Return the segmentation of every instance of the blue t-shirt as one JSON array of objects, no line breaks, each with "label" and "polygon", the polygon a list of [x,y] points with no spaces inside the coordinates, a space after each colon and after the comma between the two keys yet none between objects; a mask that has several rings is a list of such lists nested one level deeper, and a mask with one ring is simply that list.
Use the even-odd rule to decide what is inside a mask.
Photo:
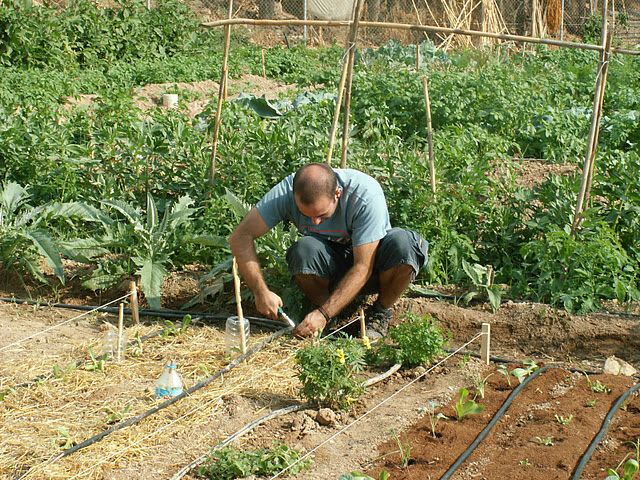
[{"label": "blue t-shirt", "polygon": [[310,218],[304,215],[298,210],[293,193],[293,183],[294,173],[288,176],[274,187],[257,203],[256,208],[269,228],[283,221],[291,221],[303,235],[310,235],[344,244],[358,246],[382,239],[391,228],[385,197],[381,187],[377,181],[365,173],[351,169],[334,169],[337,176],[337,186],[343,190],[333,216],[314,226]]}]

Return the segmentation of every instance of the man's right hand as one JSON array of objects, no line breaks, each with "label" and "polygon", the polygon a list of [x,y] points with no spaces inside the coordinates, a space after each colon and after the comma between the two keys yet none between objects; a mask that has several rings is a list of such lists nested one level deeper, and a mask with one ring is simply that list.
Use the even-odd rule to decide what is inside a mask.
[{"label": "man's right hand", "polygon": [[276,320],[278,317],[278,309],[284,305],[280,296],[269,290],[268,290],[263,293],[259,295],[256,295],[255,299],[256,309],[262,314],[272,319]]}]

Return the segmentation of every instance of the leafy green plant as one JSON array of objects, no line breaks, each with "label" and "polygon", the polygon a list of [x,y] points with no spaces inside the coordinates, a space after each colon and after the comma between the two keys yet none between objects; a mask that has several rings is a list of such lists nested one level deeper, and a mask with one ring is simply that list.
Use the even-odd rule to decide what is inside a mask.
[{"label": "leafy green plant", "polygon": [[486,407],[484,405],[476,403],[474,399],[467,399],[470,393],[468,389],[464,388],[461,388],[458,393],[458,398],[454,406],[455,411],[457,420],[459,421],[463,420],[466,416],[474,414],[479,414],[483,412]]},{"label": "leafy green plant", "polygon": [[406,368],[410,368],[430,363],[436,356],[442,352],[442,348],[445,343],[445,337],[429,315],[421,316],[412,312],[407,312],[402,323],[390,329],[385,342],[378,342],[370,352],[372,362],[380,364],[389,363],[393,364],[400,363]]},{"label": "leafy green plant", "polygon": [[484,379],[479,374],[475,380],[474,386],[478,396],[482,399],[484,399],[485,395],[485,390],[488,379],[490,378],[492,374],[487,375]]},{"label": "leafy green plant", "polygon": [[95,290],[104,289],[114,284],[131,271],[130,258],[137,269],[135,273],[140,276],[140,286],[151,308],[159,309],[162,283],[167,273],[167,266],[172,264],[172,258],[185,238],[180,229],[187,224],[196,210],[191,207],[193,200],[188,196],[181,196],[177,202],[166,207],[164,214],[160,220],[157,206],[150,192],[147,196],[147,208],[144,214],[138,209],[127,203],[117,200],[105,200],[100,202],[105,206],[113,209],[119,213],[125,222],[113,219],[103,223],[107,231],[105,236],[94,240],[95,245],[102,245],[115,255],[105,256],[98,260],[99,265],[84,285]]},{"label": "leafy green plant", "polygon": [[612,390],[598,379],[594,381],[593,382],[585,372],[584,374],[588,384],[591,391],[595,393],[611,393]]},{"label": "leafy green plant", "polygon": [[309,345],[299,350],[295,357],[302,386],[301,391],[302,395],[313,403],[336,409],[344,409],[355,403],[364,392],[364,388],[361,381],[355,377],[357,373],[361,372],[365,364],[365,348],[358,340],[347,337],[342,337],[329,342],[323,342]]},{"label": "leafy green plant", "polygon": [[511,371],[511,375],[515,376],[518,380],[520,384],[529,376],[535,371],[539,369],[538,364],[534,361],[529,359],[524,361],[523,364],[525,366],[516,368]]},{"label": "leafy green plant", "polygon": [[76,370],[77,366],[77,362],[71,362],[62,366],[59,364],[53,364],[52,371],[54,378],[59,379],[65,379],[69,375]]},{"label": "leafy green plant", "polygon": [[398,453],[400,454],[401,468],[408,468],[411,458],[411,453],[413,446],[409,441],[403,442],[398,434],[393,430],[392,435],[398,447]]},{"label": "leafy green plant", "polygon": [[63,450],[67,450],[73,447],[77,443],[66,427],[58,427],[57,430],[58,436],[56,440],[56,444]]},{"label": "leafy green plant", "polygon": [[597,402],[597,400],[595,399],[590,399],[585,402],[585,407],[590,408],[592,408],[596,406]]},{"label": "leafy green plant", "polygon": [[[607,476],[604,480],[633,480],[640,467],[638,460],[631,458],[627,460],[626,456],[618,465],[615,469],[607,469]],[[618,471],[622,465],[623,471],[621,477]]]},{"label": "leafy green plant", "polygon": [[497,311],[500,305],[502,295],[500,285],[493,285],[494,275],[494,269],[490,266],[483,266],[476,263],[472,265],[465,260],[462,260],[462,266],[465,272],[471,281],[475,289],[465,294],[462,300],[467,304],[474,298],[480,295],[485,295],[488,299],[494,313]]},{"label": "leafy green plant", "polygon": [[198,468],[198,476],[215,480],[233,480],[237,478],[242,478],[252,475],[269,477],[287,468],[287,475],[295,475],[310,467],[312,462],[308,459],[301,460],[302,456],[299,451],[280,443],[275,443],[269,448],[265,448],[252,451],[241,451],[234,447],[228,446],[211,454],[202,466]]},{"label": "leafy green plant", "polygon": [[103,408],[106,415],[105,423],[108,425],[111,425],[121,421],[131,408],[131,405],[127,405],[121,409],[115,409],[107,406]]},{"label": "leafy green plant", "polygon": [[511,375],[506,364],[501,364],[496,367],[497,372],[504,376],[506,379],[509,387],[511,387],[511,382],[510,375]]}]

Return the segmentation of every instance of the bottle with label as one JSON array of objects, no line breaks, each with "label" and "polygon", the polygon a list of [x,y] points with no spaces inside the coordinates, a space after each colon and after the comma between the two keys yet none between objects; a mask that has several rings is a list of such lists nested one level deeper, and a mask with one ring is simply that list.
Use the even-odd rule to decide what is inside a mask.
[{"label": "bottle with label", "polygon": [[[241,352],[241,339],[240,322],[237,316],[231,316],[227,318],[225,334],[225,355],[236,356]],[[250,327],[248,319],[243,318],[243,323],[245,335],[245,341],[247,347],[249,343]]]},{"label": "bottle with label", "polygon": [[183,384],[180,375],[178,374],[175,362],[171,361],[166,364],[160,377],[156,383],[155,390],[155,394],[156,398],[174,397],[181,394],[183,391]]},{"label": "bottle with label", "polygon": [[[110,324],[106,324],[103,337],[102,352],[103,356],[108,360],[118,360],[118,330]],[[127,344],[127,334],[123,331],[120,343],[120,360],[124,359],[124,354]]]}]

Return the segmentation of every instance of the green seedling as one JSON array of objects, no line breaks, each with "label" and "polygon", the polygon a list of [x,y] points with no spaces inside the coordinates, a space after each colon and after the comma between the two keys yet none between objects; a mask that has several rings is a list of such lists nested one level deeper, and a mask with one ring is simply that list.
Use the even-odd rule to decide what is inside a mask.
[{"label": "green seedling", "polygon": [[58,379],[62,379],[76,370],[78,364],[71,362],[66,365],[62,366],[56,363],[52,366],[52,371],[54,378]]},{"label": "green seedling", "polygon": [[437,438],[436,432],[436,428],[439,421],[443,419],[448,419],[448,417],[441,412],[435,412],[435,410],[438,406],[438,404],[430,400],[427,405],[422,410],[428,414],[430,423],[431,432],[433,438]]},{"label": "green seedling", "polygon": [[111,425],[121,421],[131,408],[131,405],[127,405],[124,409],[120,411],[113,409],[110,407],[105,407],[104,410],[107,416],[105,422],[107,425]]},{"label": "green seedling", "polygon": [[485,389],[488,379],[492,374],[489,374],[488,376],[483,379],[479,375],[476,379],[475,385],[475,389],[480,398],[483,399],[485,398]]},{"label": "green seedling", "polygon": [[504,376],[507,380],[509,387],[511,387],[510,374],[507,365],[503,364],[501,364],[496,367],[497,372]]},{"label": "green seedling", "polygon": [[590,388],[592,392],[597,393],[611,393],[611,389],[604,384],[599,380],[591,381],[591,380],[587,374],[586,373],[584,374],[586,378]]},{"label": "green seedling", "polygon": [[133,343],[128,347],[129,355],[136,357],[142,356],[143,352],[143,348],[141,336],[139,331],[135,333],[133,339]]},{"label": "green seedling", "polygon": [[462,370],[463,369],[467,366],[471,359],[471,356],[468,354],[464,354],[461,358],[458,363],[458,368]]},{"label": "green seedling", "polygon": [[[640,468],[640,466],[637,460],[632,458],[627,460],[626,456],[618,465],[615,469],[607,469],[607,476],[604,480],[633,480],[636,474]],[[623,469],[622,476],[617,472],[624,463]]]},{"label": "green seedling", "polygon": [[522,460],[518,463],[522,466],[530,466],[533,464],[528,460],[530,459],[526,458]]},{"label": "green seedling", "polygon": [[595,399],[589,399],[591,400],[587,400],[584,405],[585,407],[592,408],[596,406],[597,402],[597,400]]},{"label": "green seedling", "polygon": [[180,326],[178,326],[173,322],[169,320],[165,320],[165,327],[162,333],[163,337],[177,336],[185,332],[189,326],[192,318],[191,315],[187,314],[183,318],[180,323]]},{"label": "green seedling", "polygon": [[0,390],[0,402],[3,402],[5,399],[9,394],[14,392],[15,390],[11,388],[5,388],[7,389]]},{"label": "green seedling", "polygon": [[404,443],[401,440],[400,436],[394,432],[392,432],[392,436],[393,436],[397,444],[398,448],[398,453],[400,454],[401,464],[401,468],[407,468],[411,459],[412,444],[410,442]]},{"label": "green seedling", "polygon": [[517,378],[520,384],[529,376],[535,371],[539,369],[539,367],[534,360],[525,360],[523,363],[524,367],[520,368],[516,368],[511,371],[511,374]]},{"label": "green seedling", "polygon": [[[348,474],[342,474],[338,480],[376,480],[376,479],[364,473],[358,471],[354,471]],[[390,474],[386,470],[382,470],[379,475],[377,480],[387,480],[390,478]]]},{"label": "green seedling", "polygon": [[459,393],[458,399],[454,407],[455,411],[457,420],[461,421],[468,415],[481,413],[485,409],[485,405],[480,404],[476,403],[474,399],[466,400],[469,395],[469,390],[465,388],[460,388]]},{"label": "green seedling", "polygon": [[57,445],[61,447],[63,451],[73,447],[76,443],[66,427],[58,427],[57,431],[58,433],[58,437],[56,441]]},{"label": "green seedling", "polygon": [[565,426],[569,425],[573,419],[573,415],[571,414],[567,417],[561,415],[555,414],[555,417],[558,423]]},{"label": "green seedling", "polygon": [[535,437],[537,442],[542,445],[547,446],[554,446],[555,442],[554,437],[550,436],[548,437]]},{"label": "green seedling", "polygon": [[89,371],[100,372],[104,372],[106,363],[105,356],[101,356],[97,357],[94,355],[92,347],[89,347],[88,351],[90,358],[89,362],[84,365],[85,370]]}]

